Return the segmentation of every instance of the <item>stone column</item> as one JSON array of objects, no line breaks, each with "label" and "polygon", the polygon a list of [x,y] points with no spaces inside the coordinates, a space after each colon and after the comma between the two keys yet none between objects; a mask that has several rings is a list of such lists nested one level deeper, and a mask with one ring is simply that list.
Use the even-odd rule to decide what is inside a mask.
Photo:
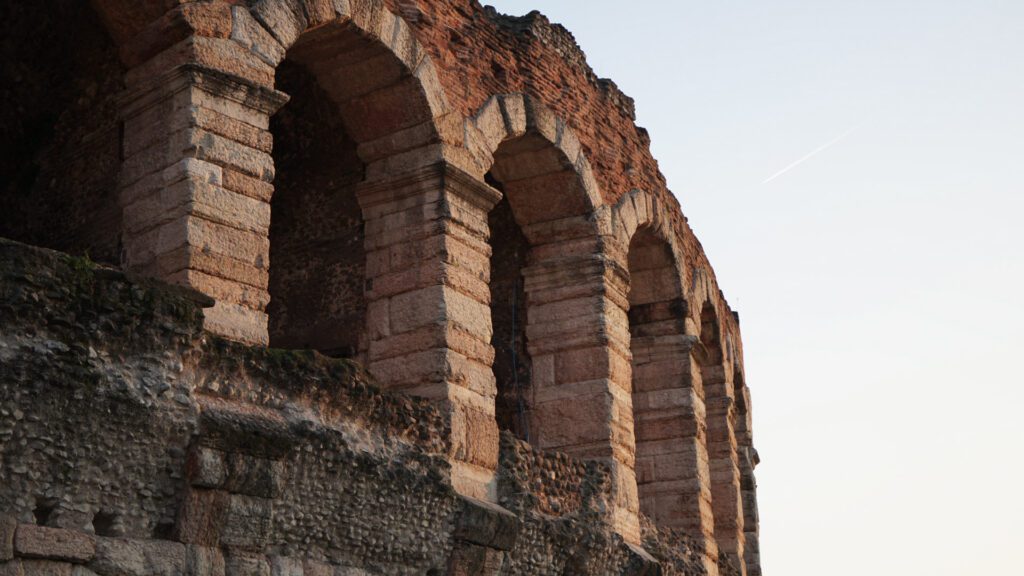
[{"label": "stone column", "polygon": [[561,451],[576,457],[600,459],[610,464],[615,484],[614,509],[610,511],[613,527],[629,542],[639,542],[638,501],[634,468],[634,444],[630,377],[628,309],[626,272],[611,259],[600,255],[598,238],[571,237],[568,230],[577,224],[586,231],[585,218],[570,218],[575,223],[547,223],[524,230],[532,245],[531,264],[523,271],[528,309],[527,341],[533,368],[531,409],[529,416],[531,442],[540,449]]},{"label": "stone column", "polygon": [[121,176],[121,201],[124,213],[123,262],[128,270],[197,289],[217,299],[214,307],[205,311],[207,329],[247,343],[267,343],[266,305],[269,299],[268,288],[270,201],[274,171],[271,154],[272,139],[268,129],[270,116],[287,101],[287,96],[257,82],[196,64],[184,64],[163,72],[130,72],[123,107],[123,164]]},{"label": "stone column", "polygon": [[492,362],[489,275],[488,211],[500,200],[500,192],[444,162],[396,176],[385,176],[379,181],[360,184],[357,195],[364,214],[367,263],[367,321],[369,332],[368,369],[380,385],[436,401],[451,417],[453,484],[461,494],[492,501],[496,498],[495,472],[498,452],[498,430],[495,418],[496,385],[491,368]]},{"label": "stone column", "polygon": [[741,501],[744,523],[744,557],[747,569],[747,576],[761,576],[759,549],[759,521],[756,491],[757,487],[754,470],[759,463],[759,456],[753,445],[752,423],[750,410],[751,402],[749,388],[743,385],[738,373],[734,378],[738,406],[735,432],[739,449],[739,457],[741,492]]},{"label": "stone column", "polygon": [[[709,575],[717,574],[718,549],[715,540],[715,526],[712,505],[711,478],[707,448],[706,413],[699,365],[691,354],[698,338],[684,334],[640,335],[634,334],[632,341],[635,424],[637,448],[637,471],[642,511],[660,526],[678,529],[705,547],[704,565]],[[629,314],[645,314],[647,322],[672,315],[671,305],[645,305],[643,310],[631,310]]]},{"label": "stone column", "polygon": [[747,576],[761,576],[759,549],[759,522],[757,506],[756,485],[754,470],[757,460],[756,451],[750,447],[741,447],[740,459],[741,465],[741,491],[744,520],[744,559],[746,564]]},{"label": "stone column", "polygon": [[744,544],[744,520],[741,496],[738,448],[734,427],[735,417],[734,389],[731,377],[720,363],[710,366],[704,366],[702,371],[707,402],[708,420],[708,448],[711,471],[715,534],[719,549],[745,575]]}]

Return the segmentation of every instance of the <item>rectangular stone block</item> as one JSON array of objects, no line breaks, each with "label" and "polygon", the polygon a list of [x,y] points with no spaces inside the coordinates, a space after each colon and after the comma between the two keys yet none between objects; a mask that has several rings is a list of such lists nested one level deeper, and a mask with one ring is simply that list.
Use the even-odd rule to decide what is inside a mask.
[{"label": "rectangular stone block", "polygon": [[274,167],[273,158],[267,153],[211,132],[197,128],[190,136],[189,141],[197,150],[197,158],[217,163],[224,166],[233,167],[243,173],[267,182],[272,182],[274,177]]},{"label": "rectangular stone block", "polygon": [[264,310],[269,302],[270,296],[266,288],[252,286],[245,283],[210,275],[194,269],[186,269],[170,274],[161,274],[165,281],[172,283],[191,287],[217,300],[240,305],[253,310]]},{"label": "rectangular stone block", "polygon": [[[83,569],[70,563],[45,560],[21,560],[19,569],[18,576],[78,576],[83,573]],[[86,572],[85,574],[92,576]]]},{"label": "rectangular stone block", "polygon": [[240,550],[231,550],[225,559],[225,576],[271,576],[271,569],[270,564],[266,557],[258,554],[250,553]]},{"label": "rectangular stone block", "polygon": [[244,6],[232,6],[233,24],[231,34],[232,39],[248,49],[259,58],[270,66],[276,67],[285,57],[285,49],[276,38],[254,18]]},{"label": "rectangular stone block", "polygon": [[190,44],[189,49],[195,62],[245,79],[269,88],[273,88],[275,76],[275,69],[240,44],[232,40],[223,38],[210,38],[195,36],[186,41]]},{"label": "rectangular stone block", "polygon": [[232,453],[227,456],[227,471],[224,488],[231,493],[264,498],[273,498],[279,496],[283,490],[286,480],[286,471],[284,462],[237,453]]},{"label": "rectangular stone block", "polygon": [[535,431],[538,447],[542,449],[562,449],[569,452],[572,447],[587,446],[596,446],[603,452],[610,452],[611,428],[611,397],[606,393],[600,392],[589,396],[577,397],[571,400],[558,400],[534,406],[535,425],[530,428]]},{"label": "rectangular stone block", "polygon": [[272,501],[268,499],[231,494],[221,530],[220,539],[221,544],[244,550],[261,551],[265,548],[270,531],[273,509]]},{"label": "rectangular stone block", "polygon": [[609,378],[611,376],[610,353],[607,348],[598,347],[563,351],[555,354],[555,375],[556,385],[568,383]]},{"label": "rectangular stone block", "polygon": [[205,328],[217,334],[237,341],[260,345],[266,345],[268,341],[267,324],[267,314],[244,306],[225,302],[217,302],[213,307],[204,309]]},{"label": "rectangular stone block", "polygon": [[[201,281],[201,275],[234,282],[258,289],[266,293],[269,280],[268,269],[259,267],[253,263],[241,261],[226,255],[204,252],[200,246],[186,246],[156,256],[155,269],[159,276],[171,282],[190,282],[194,280]],[[231,301],[235,303],[246,303],[248,300],[237,300],[232,296]],[[189,271],[195,271],[199,276],[194,278]],[[174,276],[175,272],[183,272],[181,276]]]},{"label": "rectangular stone block", "polygon": [[485,412],[466,407],[456,407],[453,414],[452,431],[453,436],[457,434],[462,440],[457,443],[453,437],[453,450],[457,458],[465,462],[491,470],[496,469],[498,458],[499,432],[493,412]]},{"label": "rectangular stone block", "polygon": [[228,168],[223,168],[223,184],[224,188],[263,202],[269,203],[272,197],[274,189],[272,184],[261,179],[250,176],[239,171]]},{"label": "rectangular stone block", "polygon": [[184,543],[215,548],[220,544],[221,528],[230,503],[230,495],[224,491],[216,490],[192,489],[187,494],[178,518],[178,523],[176,529],[176,539]]},{"label": "rectangular stone block", "polygon": [[390,326],[392,333],[400,333],[409,331],[428,325],[442,325],[445,319],[445,290],[443,286],[437,285],[397,295],[390,299]]},{"label": "rectangular stone block", "polygon": [[17,554],[24,557],[50,559],[81,563],[87,562],[95,555],[95,541],[92,537],[84,533],[61,529],[27,524],[20,524],[15,533],[14,547]]},{"label": "rectangular stone block", "polygon": [[308,26],[308,21],[306,17],[300,0],[260,0],[253,5],[251,10],[256,19],[275,37],[282,46],[287,47],[291,46]]},{"label": "rectangular stone block", "polygon": [[189,576],[225,576],[225,566],[223,553],[219,549],[193,545],[187,545],[187,570],[186,574]]},{"label": "rectangular stone block", "polygon": [[183,544],[164,540],[134,540],[114,538],[97,538],[96,556],[90,564],[90,568],[102,574],[116,574],[120,576],[179,576],[186,573],[186,549]]}]

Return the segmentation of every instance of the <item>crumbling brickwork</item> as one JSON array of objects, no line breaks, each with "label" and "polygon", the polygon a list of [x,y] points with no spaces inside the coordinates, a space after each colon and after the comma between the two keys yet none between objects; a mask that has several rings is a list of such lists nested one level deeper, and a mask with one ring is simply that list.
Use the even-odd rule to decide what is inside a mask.
[{"label": "crumbling brickwork", "polygon": [[[745,383],[738,321],[634,121],[632,102],[610,80],[596,78],[569,32],[537,13],[511,18],[470,0],[93,0],[91,6],[63,0],[8,8],[4,49],[5,147],[0,235],[112,264],[128,275],[65,256],[3,243],[3,447],[0,499],[0,560],[12,572],[246,574],[760,574],[750,394]],[[47,30],[54,44],[36,61],[23,61],[30,30]],[[179,294],[140,277],[185,287]]]}]

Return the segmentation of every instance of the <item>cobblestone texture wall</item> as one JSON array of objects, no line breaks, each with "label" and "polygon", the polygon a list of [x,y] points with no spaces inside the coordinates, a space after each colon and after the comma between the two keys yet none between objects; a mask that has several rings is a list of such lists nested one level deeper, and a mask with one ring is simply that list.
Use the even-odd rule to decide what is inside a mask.
[{"label": "cobblestone texture wall", "polygon": [[601,464],[538,452],[507,434],[502,441],[500,502],[508,509],[458,496],[446,479],[446,420],[427,403],[378,391],[355,364],[322,356],[246,347],[202,333],[201,307],[210,301],[199,293],[132,279],[83,259],[0,240],[0,358],[4,365],[0,386],[0,575],[165,575],[594,574],[704,574],[690,542],[647,526],[644,541],[657,557],[624,542],[599,518],[609,510],[610,474]]}]

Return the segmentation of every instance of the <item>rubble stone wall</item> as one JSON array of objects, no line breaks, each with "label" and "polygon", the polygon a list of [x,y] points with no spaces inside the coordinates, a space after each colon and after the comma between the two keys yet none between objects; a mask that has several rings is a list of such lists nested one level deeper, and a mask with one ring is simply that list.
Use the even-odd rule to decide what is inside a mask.
[{"label": "rubble stone wall", "polygon": [[625,542],[599,518],[609,510],[611,475],[602,464],[539,452],[506,433],[501,448],[500,506],[459,496],[446,476],[447,421],[430,403],[379,391],[356,364],[311,353],[249,348],[202,332],[202,307],[211,303],[199,293],[135,279],[83,259],[0,240],[0,360],[0,575],[181,575],[594,574],[705,574],[691,542],[648,525],[644,541],[666,551],[660,558]]}]

